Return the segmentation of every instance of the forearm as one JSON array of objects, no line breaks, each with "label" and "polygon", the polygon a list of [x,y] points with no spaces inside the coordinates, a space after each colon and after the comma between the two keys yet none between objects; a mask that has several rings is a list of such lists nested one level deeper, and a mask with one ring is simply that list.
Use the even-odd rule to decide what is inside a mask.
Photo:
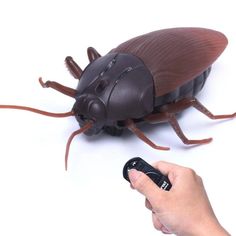
[{"label": "forearm", "polygon": [[207,219],[204,223],[197,225],[196,226],[192,232],[189,232],[185,234],[181,234],[177,236],[230,236],[230,235],[220,224],[217,220],[207,221]]}]

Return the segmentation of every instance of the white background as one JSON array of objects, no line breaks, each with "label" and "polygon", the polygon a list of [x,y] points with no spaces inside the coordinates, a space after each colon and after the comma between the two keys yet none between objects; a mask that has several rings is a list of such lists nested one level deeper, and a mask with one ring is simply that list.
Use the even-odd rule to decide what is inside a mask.
[{"label": "white background", "polygon": [[[144,206],[144,197],[129,188],[129,184],[122,178],[122,168],[127,160],[135,156],[141,156],[150,163],[160,160],[165,160],[193,168],[201,175],[216,214],[222,224],[232,235],[236,234],[235,217],[235,182],[236,176],[235,157],[236,120],[217,122],[209,119],[193,109],[188,109],[179,120],[181,126],[188,138],[215,138],[211,144],[194,147],[186,147],[179,139],[169,125],[145,126],[143,130],[147,136],[160,145],[170,146],[172,151],[166,152],[153,150],[127,131],[122,137],[111,137],[105,134],[89,138],[84,135],[76,137],[72,144],[69,160],[69,172],[64,172],[64,154],[66,141],[71,133],[79,127],[73,117],[59,119],[46,117],[22,111],[0,110],[0,235],[7,236],[20,235],[29,236],[43,236],[61,235],[65,236],[84,235],[162,235],[152,227],[151,214]],[[230,44],[214,65],[210,76],[203,90],[197,98],[215,114],[236,112],[236,97],[235,93],[236,79],[235,63],[236,59],[236,17],[234,1],[122,1],[81,1],[63,0],[51,1],[9,0],[0,2],[0,104],[14,104],[31,106],[54,112],[62,112],[71,110],[74,100],[50,89],[42,89],[37,80],[40,75],[46,80],[55,80],[65,85],[75,88],[78,82],[71,77],[64,65],[64,58],[68,55],[72,55],[83,69],[88,63],[86,52],[87,46],[93,46],[103,55],[120,43],[132,37],[155,30],[168,27],[195,26],[215,29],[224,32]]]}]

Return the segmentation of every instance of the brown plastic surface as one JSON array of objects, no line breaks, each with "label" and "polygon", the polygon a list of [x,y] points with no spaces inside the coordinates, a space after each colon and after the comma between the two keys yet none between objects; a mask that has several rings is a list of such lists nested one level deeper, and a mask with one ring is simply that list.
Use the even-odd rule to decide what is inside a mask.
[{"label": "brown plastic surface", "polygon": [[156,96],[161,96],[170,92],[199,75],[205,70],[217,59],[224,50],[227,45],[227,38],[220,32],[208,29],[200,28],[173,28],[171,29],[165,29],[145,34],[129,40],[121,44],[112,50],[112,52],[125,53],[130,53],[140,58],[148,68],[153,76],[154,79]]},{"label": "brown plastic surface", "polygon": [[[0,105],[0,109],[11,109],[24,110],[52,117],[62,117],[75,116],[79,122],[81,128],[71,134],[67,142],[65,157],[65,166],[66,170],[70,145],[74,137],[81,133],[90,134],[94,134],[101,130],[112,130],[112,134],[116,133],[120,134],[122,129],[127,128],[131,131],[138,137],[153,148],[163,150],[169,150],[169,147],[158,146],[146,137],[142,131],[136,127],[136,123],[143,122],[155,123],[160,122],[169,122],[172,127],[181,140],[186,144],[201,144],[208,143],[212,140],[211,138],[196,140],[187,139],[180,127],[176,118],[176,114],[191,106],[194,107],[207,116],[212,119],[217,119],[236,118],[236,113],[225,115],[214,115],[195,98],[195,94],[202,88],[209,73],[211,65],[223,51],[227,44],[227,39],[222,33],[212,30],[200,28],[176,28],[156,31],[134,38],[123,43],[103,57],[92,47],[87,48],[87,52],[90,63],[83,72],[71,56],[65,58],[65,62],[68,69],[76,79],[81,79],[76,90],[52,81],[43,82],[40,77],[39,82],[45,88],[49,87],[77,100],[71,111],[63,113],[52,113],[29,107],[13,105]],[[108,117],[108,106],[111,112],[109,117]],[[158,103],[156,108],[154,100]],[[109,86],[110,83],[110,90],[106,91]]]}]

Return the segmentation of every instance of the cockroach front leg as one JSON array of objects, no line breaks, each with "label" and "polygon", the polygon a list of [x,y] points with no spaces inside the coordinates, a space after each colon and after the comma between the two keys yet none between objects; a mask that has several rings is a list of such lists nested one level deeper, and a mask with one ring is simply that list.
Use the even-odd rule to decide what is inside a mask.
[{"label": "cockroach front leg", "polygon": [[65,59],[65,63],[69,71],[75,79],[80,79],[81,75],[83,71],[82,70],[78,65],[73,59],[71,56],[67,56]]},{"label": "cockroach front leg", "polygon": [[96,49],[92,47],[88,47],[87,52],[88,57],[90,62],[92,62],[98,58],[102,56],[98,53]]},{"label": "cockroach front leg", "polygon": [[49,88],[49,87],[54,89],[68,96],[75,98],[77,91],[73,89],[62,85],[54,81],[49,81],[43,82],[41,77],[40,79],[39,77],[39,82],[43,88]]}]

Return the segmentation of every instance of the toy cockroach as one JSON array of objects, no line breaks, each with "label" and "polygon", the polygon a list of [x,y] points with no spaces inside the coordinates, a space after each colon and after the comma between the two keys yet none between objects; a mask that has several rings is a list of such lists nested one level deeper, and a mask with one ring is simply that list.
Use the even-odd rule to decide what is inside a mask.
[{"label": "toy cockroach", "polygon": [[214,115],[195,98],[196,94],[201,90],[210,72],[212,63],[220,56],[227,44],[227,38],[221,33],[213,30],[201,28],[174,28],[156,31],[128,40],[112,50],[103,57],[92,47],[87,48],[87,52],[90,63],[83,71],[71,57],[66,57],[65,62],[68,69],[79,82],[76,89],[69,88],[52,81],[43,82],[40,77],[39,82],[43,87],[52,88],[75,99],[75,103],[71,112],[61,113],[51,113],[28,107],[11,105],[0,105],[1,108],[25,110],[53,117],[60,117],[75,116],[81,128],[71,134],[67,142],[65,158],[65,166],[66,170],[70,144],[75,136],[83,132],[88,135],[98,134],[101,130],[113,135],[120,135],[126,127],[146,143],[155,149],[168,150],[168,147],[158,146],[151,141],[137,128],[136,123],[146,122],[150,123],[169,122],[181,140],[186,144],[203,144],[208,143],[213,139],[190,140],[183,134],[175,115],[189,107],[193,107],[212,119],[234,118],[236,113],[228,115]]}]

